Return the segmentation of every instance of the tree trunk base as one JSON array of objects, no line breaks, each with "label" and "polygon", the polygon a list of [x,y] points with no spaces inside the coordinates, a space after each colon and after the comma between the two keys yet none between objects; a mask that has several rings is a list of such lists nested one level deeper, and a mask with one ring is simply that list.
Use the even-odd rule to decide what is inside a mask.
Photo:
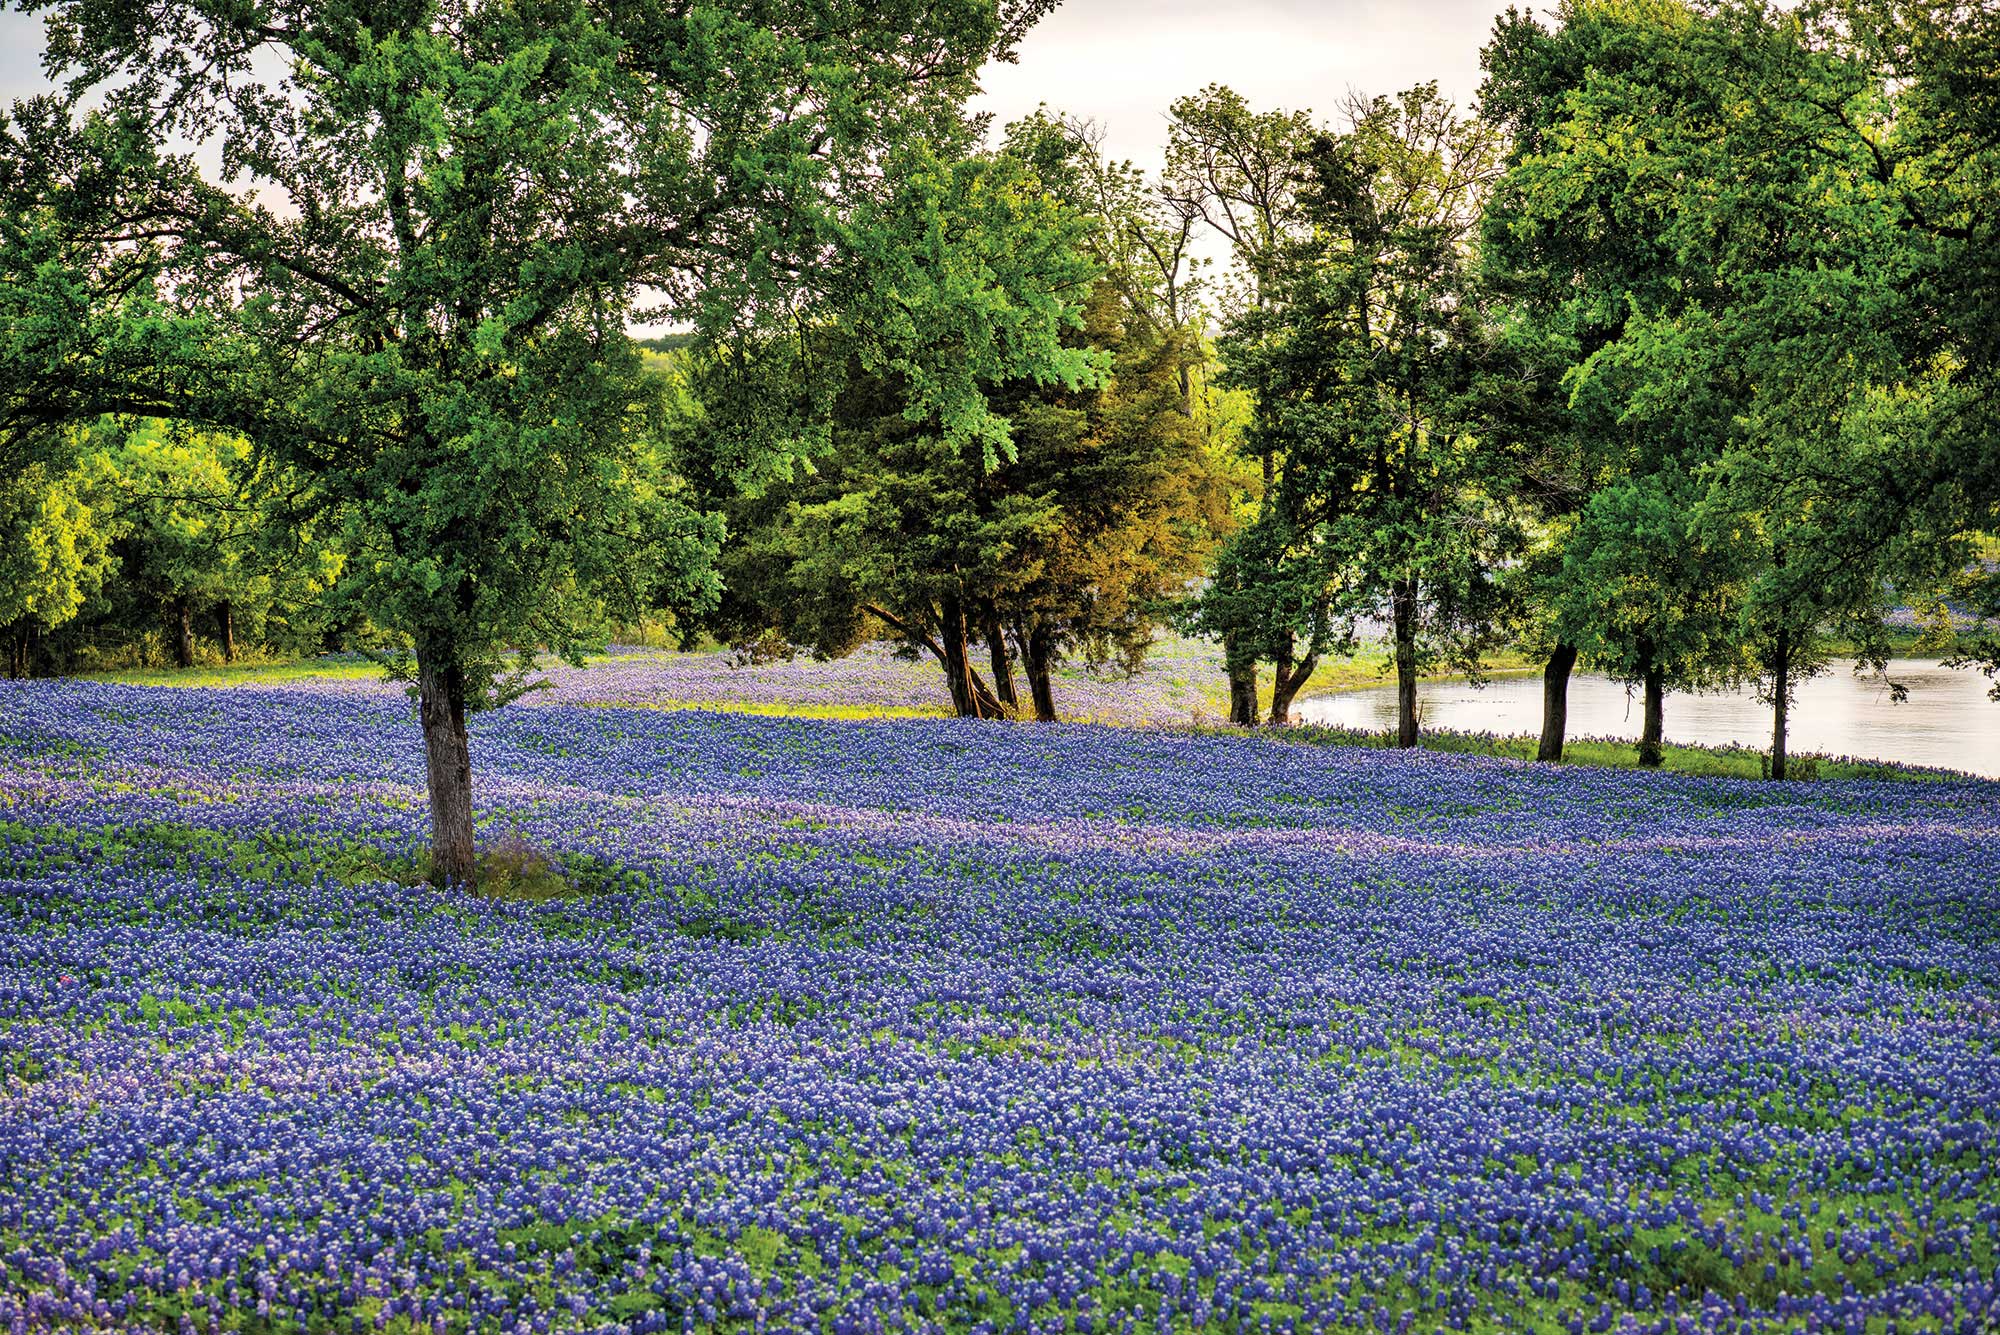
[{"label": "tree trunk base", "polygon": [[465,680],[461,667],[419,650],[419,712],[426,749],[429,804],[432,818],[431,880],[434,885],[472,888],[477,879],[471,796],[469,745],[465,720]]},{"label": "tree trunk base", "polygon": [[1226,637],[1224,646],[1229,686],[1229,724],[1243,727],[1255,727],[1257,720],[1257,668],[1255,659],[1240,651],[1232,639]]},{"label": "tree trunk base", "polygon": [[1663,742],[1663,718],[1664,670],[1650,666],[1643,674],[1644,688],[1644,719],[1641,738],[1638,747],[1638,764],[1645,768],[1660,768],[1664,763]]},{"label": "tree trunk base", "polygon": [[173,603],[171,627],[174,634],[174,655],[176,667],[190,670],[195,664],[192,628],[192,609],[188,599],[182,597]]},{"label": "tree trunk base", "polygon": [[1791,643],[1788,630],[1781,629],[1778,633],[1773,665],[1774,688],[1773,701],[1773,735],[1770,762],[1770,778],[1774,781],[1785,781],[1788,776],[1788,725]]},{"label": "tree trunk base", "polygon": [[1010,711],[1017,710],[1019,705],[1008,647],[997,611],[990,604],[983,611],[983,633],[987,642],[993,678],[993,688],[999,704],[1003,705]]},{"label": "tree trunk base", "polygon": [[1273,697],[1267,721],[1273,726],[1285,726],[1291,723],[1291,709],[1296,696],[1310,678],[1317,665],[1317,653],[1310,653],[1296,664],[1291,663],[1288,656],[1277,664],[1274,674]]},{"label": "tree trunk base", "polygon": [[1391,597],[1395,663],[1397,674],[1398,722],[1396,746],[1400,749],[1416,748],[1419,741],[1416,647],[1417,589],[1415,580],[1400,580],[1393,585]]},{"label": "tree trunk base", "polygon": [[1558,764],[1563,759],[1566,741],[1567,688],[1578,655],[1576,647],[1559,643],[1551,652],[1544,671],[1544,703],[1543,726],[1538,745],[1537,761]]},{"label": "tree trunk base", "polygon": [[1025,670],[1029,680],[1030,691],[1036,719],[1042,722],[1056,722],[1057,716],[1052,677],[1052,667],[1055,654],[1053,634],[1038,622],[1029,632],[1026,642]]}]

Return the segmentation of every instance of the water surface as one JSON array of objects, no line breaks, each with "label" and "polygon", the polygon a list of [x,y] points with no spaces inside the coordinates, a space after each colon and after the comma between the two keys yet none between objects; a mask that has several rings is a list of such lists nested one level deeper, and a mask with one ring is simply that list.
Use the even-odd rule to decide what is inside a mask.
[{"label": "water surface", "polygon": [[[1897,659],[1888,663],[1888,679],[1909,687],[1908,701],[1898,704],[1891,700],[1888,682],[1875,675],[1857,676],[1845,662],[1799,685],[1791,714],[1791,750],[1946,767],[2000,778],[2000,705],[1987,698],[1990,681],[1977,671],[1946,668],[1936,660]],[[1481,689],[1457,681],[1420,686],[1420,716],[1425,727],[1507,734],[1539,734],[1543,686],[1538,676],[1491,681]],[[1663,708],[1667,742],[1769,747],[1771,708],[1747,689],[1719,694],[1668,694]],[[1643,710],[1638,692],[1605,678],[1579,674],[1569,684],[1569,736],[1637,739]],[[1396,702],[1393,684],[1377,688],[1314,697],[1299,702],[1294,713],[1305,722],[1371,730],[1393,728]]]}]

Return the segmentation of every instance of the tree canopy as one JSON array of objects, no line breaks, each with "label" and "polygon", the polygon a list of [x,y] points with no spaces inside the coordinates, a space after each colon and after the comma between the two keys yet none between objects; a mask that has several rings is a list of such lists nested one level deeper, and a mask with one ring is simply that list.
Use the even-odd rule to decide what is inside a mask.
[{"label": "tree canopy", "polygon": [[[46,454],[65,427],[103,414],[160,418],[235,435],[305,480],[315,503],[342,516],[350,597],[370,618],[408,638],[426,731],[438,875],[465,880],[474,871],[465,711],[507,699],[506,650],[578,652],[612,601],[693,611],[714,602],[719,521],[689,504],[664,440],[661,394],[624,330],[646,301],[712,332],[786,319],[802,291],[882,294],[866,357],[910,374],[915,404],[989,450],[1005,439],[962,368],[966,349],[986,345],[1010,370],[1064,372],[1053,301],[1017,292],[988,302],[982,274],[945,246],[912,247],[927,201],[961,184],[962,103],[982,62],[1005,53],[1048,4],[700,4],[681,11],[561,0],[528,6],[164,5],[135,11],[73,2],[49,6],[48,68],[65,90],[17,104],[6,128],[8,377],[0,389],[0,437],[12,458]],[[214,146],[225,179],[208,181],[180,144]],[[1010,208],[1003,190],[977,202]]]}]

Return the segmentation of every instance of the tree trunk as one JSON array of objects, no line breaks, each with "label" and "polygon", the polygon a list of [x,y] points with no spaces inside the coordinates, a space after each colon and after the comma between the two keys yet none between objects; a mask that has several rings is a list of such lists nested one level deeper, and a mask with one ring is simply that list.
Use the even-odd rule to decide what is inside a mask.
[{"label": "tree trunk", "polygon": [[1007,643],[996,608],[989,602],[983,609],[983,631],[987,642],[995,689],[999,702],[1012,709],[1018,708],[1019,702],[1013,677]]},{"label": "tree trunk", "polygon": [[1288,725],[1291,721],[1291,706],[1296,696],[1315,670],[1317,663],[1317,653],[1310,653],[1296,664],[1292,663],[1290,648],[1287,644],[1275,665],[1273,695],[1268,721],[1273,726]]},{"label": "tree trunk", "polygon": [[1235,635],[1224,635],[1225,660],[1229,679],[1230,704],[1229,722],[1237,726],[1252,727],[1256,725],[1257,709],[1256,659],[1240,646],[1240,640]]},{"label": "tree trunk", "polygon": [[1578,654],[1575,646],[1558,643],[1550,653],[1544,672],[1544,717],[1537,755],[1537,761],[1555,763],[1563,759],[1566,737],[1567,707],[1567,688]]},{"label": "tree trunk", "polygon": [[24,624],[9,628],[8,635],[9,663],[8,676],[12,679],[23,679],[28,675],[27,666],[27,630]]},{"label": "tree trunk", "polygon": [[1663,718],[1664,670],[1648,651],[1643,658],[1642,676],[1644,695],[1642,733],[1638,746],[1638,762],[1641,767],[1656,768],[1663,764]]},{"label": "tree trunk", "polygon": [[996,700],[972,666],[969,657],[967,625],[962,602],[954,593],[942,599],[939,607],[940,635],[943,663],[955,713],[960,717],[975,718],[999,717],[1000,712]]},{"label": "tree trunk", "polygon": [[426,748],[429,801],[432,821],[431,883],[441,886],[452,884],[469,887],[476,882],[469,749],[465,720],[465,684],[463,671],[446,653],[418,651],[420,719]]},{"label": "tree trunk", "polygon": [[968,661],[967,669],[969,686],[973,699],[977,718],[994,720],[1006,718],[1006,713],[998,698],[975,667]]},{"label": "tree trunk", "polygon": [[1790,638],[1788,629],[1781,628],[1777,633],[1775,654],[1772,666],[1774,682],[1773,701],[1773,728],[1770,773],[1771,780],[1782,781],[1787,778],[1788,754],[1788,722],[1790,671]]},{"label": "tree trunk", "polygon": [[1417,613],[1417,583],[1413,578],[1395,581],[1391,594],[1398,707],[1397,747],[1405,749],[1418,745],[1417,672],[1415,641]]},{"label": "tree trunk", "polygon": [[939,639],[942,662],[955,715],[961,717],[976,717],[976,711],[971,694],[962,615],[956,598],[945,598],[942,603],[939,616]]},{"label": "tree trunk", "polygon": [[225,662],[232,663],[236,660],[236,648],[234,636],[233,605],[230,601],[224,600],[216,609],[218,636]]},{"label": "tree trunk", "polygon": [[171,609],[174,634],[174,654],[176,666],[183,669],[194,667],[191,603],[185,596],[174,600]]},{"label": "tree trunk", "polygon": [[1027,638],[1024,665],[1029,682],[1036,719],[1043,722],[1055,722],[1057,717],[1052,681],[1052,665],[1054,654],[1054,636],[1038,618]]}]

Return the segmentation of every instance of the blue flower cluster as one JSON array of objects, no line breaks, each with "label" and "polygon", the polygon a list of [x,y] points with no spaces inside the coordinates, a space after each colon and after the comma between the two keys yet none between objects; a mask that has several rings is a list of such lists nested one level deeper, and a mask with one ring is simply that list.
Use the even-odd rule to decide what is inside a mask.
[{"label": "blue flower cluster", "polygon": [[406,704],[378,693],[0,685],[0,1324],[16,1331],[1070,1331],[1990,1331],[2000,1319],[2000,784],[1965,781],[1767,785],[1132,730],[911,720],[857,723],[544,705],[475,724],[476,797],[489,841],[522,841],[559,860],[573,891],[533,901],[446,894],[408,883],[424,838],[421,752]]}]

